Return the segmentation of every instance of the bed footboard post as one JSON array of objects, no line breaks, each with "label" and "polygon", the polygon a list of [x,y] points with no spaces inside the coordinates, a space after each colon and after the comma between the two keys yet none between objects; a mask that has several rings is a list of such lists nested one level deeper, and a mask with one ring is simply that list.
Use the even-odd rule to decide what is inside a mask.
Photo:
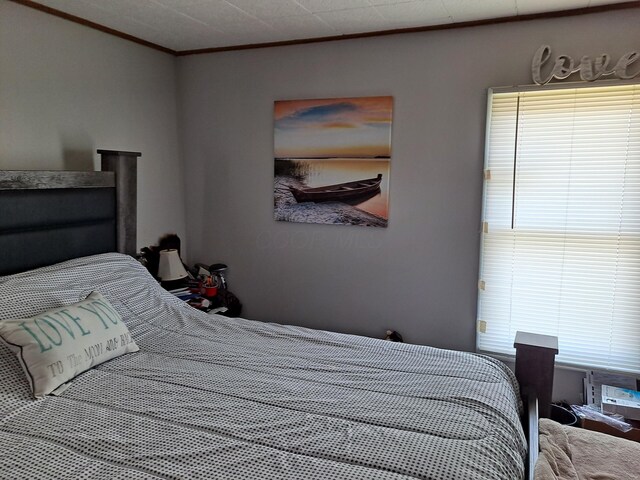
[{"label": "bed footboard post", "polygon": [[117,226],[117,248],[118,252],[135,256],[137,252],[136,236],[137,224],[137,210],[136,206],[137,190],[137,158],[141,156],[141,152],[133,152],[106,150],[96,150],[101,156],[101,167],[103,171],[115,171],[116,191]]},{"label": "bed footboard post", "polygon": [[516,351],[516,361],[515,374],[520,386],[521,394],[524,404],[528,405],[528,397],[533,394],[538,400],[538,410],[540,418],[548,418],[550,414],[550,407],[552,399],[553,380],[554,376],[555,356],[558,352],[558,337],[524,332],[517,332],[514,344]]}]

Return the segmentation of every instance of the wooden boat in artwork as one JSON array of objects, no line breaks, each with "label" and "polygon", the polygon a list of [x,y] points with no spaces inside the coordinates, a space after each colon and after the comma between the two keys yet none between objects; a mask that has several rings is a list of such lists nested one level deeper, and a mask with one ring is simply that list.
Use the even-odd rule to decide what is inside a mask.
[{"label": "wooden boat in artwork", "polygon": [[301,189],[289,186],[290,191],[298,203],[307,202],[341,201],[351,199],[369,194],[379,190],[382,178],[382,174],[378,174],[377,177],[373,178],[319,187]]}]

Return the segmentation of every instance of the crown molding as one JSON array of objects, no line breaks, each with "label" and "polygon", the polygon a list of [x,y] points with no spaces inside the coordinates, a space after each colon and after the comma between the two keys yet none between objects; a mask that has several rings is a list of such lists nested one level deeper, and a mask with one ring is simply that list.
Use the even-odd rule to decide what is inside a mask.
[{"label": "crown molding", "polygon": [[612,4],[550,12],[521,15],[437,25],[388,30],[312,38],[307,38],[283,41],[188,50],[176,51],[122,32],[29,0],[9,0],[15,3],[29,7],[118,37],[156,50],[176,56],[182,56],[243,50],[297,45],[383,36],[464,28],[545,19],[565,17],[629,9],[640,8],[640,0]]}]

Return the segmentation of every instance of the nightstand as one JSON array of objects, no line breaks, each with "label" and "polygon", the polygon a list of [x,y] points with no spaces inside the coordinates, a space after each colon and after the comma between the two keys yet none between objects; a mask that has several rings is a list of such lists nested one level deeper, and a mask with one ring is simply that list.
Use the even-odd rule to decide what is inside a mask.
[{"label": "nightstand", "polygon": [[227,310],[223,312],[218,312],[218,314],[229,317],[239,317],[242,310],[242,305],[238,298],[232,292],[222,289],[224,290],[219,290],[216,296],[211,298],[213,310],[219,307],[226,307]]}]

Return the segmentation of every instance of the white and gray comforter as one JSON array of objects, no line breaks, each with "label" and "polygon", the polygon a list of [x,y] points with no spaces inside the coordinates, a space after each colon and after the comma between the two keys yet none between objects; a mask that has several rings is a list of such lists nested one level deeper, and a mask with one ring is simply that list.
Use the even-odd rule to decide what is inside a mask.
[{"label": "white and gray comforter", "polygon": [[46,309],[83,300],[93,289],[101,292],[122,315],[140,349],[79,375],[61,395],[32,400],[25,377],[14,355],[0,344],[0,478],[5,479],[349,479],[497,479],[514,480],[522,478],[526,444],[519,422],[519,405],[513,375],[499,362],[483,356],[282,325],[203,314],[163,291],[137,262],[121,254],[106,254],[80,259],[26,273],[0,278],[0,319],[31,316]]}]

